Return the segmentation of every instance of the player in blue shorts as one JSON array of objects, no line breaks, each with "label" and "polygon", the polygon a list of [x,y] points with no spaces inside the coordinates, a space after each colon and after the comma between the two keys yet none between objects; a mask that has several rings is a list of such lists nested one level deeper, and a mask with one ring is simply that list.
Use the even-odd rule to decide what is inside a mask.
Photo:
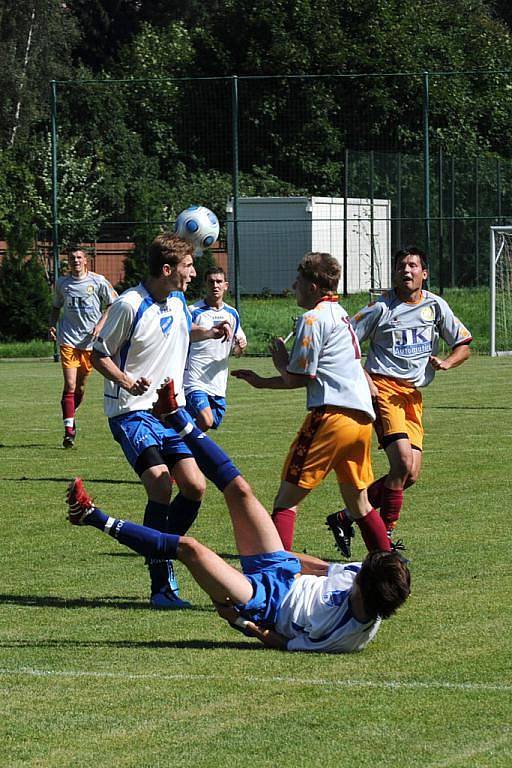
[{"label": "player in blue shorts", "polygon": [[331,564],[307,555],[297,555],[284,551],[280,537],[270,516],[254,495],[249,485],[229,458],[219,447],[197,428],[184,409],[174,410],[176,403],[171,394],[169,402],[174,411],[166,417],[194,455],[203,472],[223,492],[230,514],[243,574],[193,537],[165,534],[107,515],[94,505],[78,477],[68,488],[69,521],[75,525],[88,525],[98,528],[143,556],[179,559],[212,600],[221,616],[246,635],[256,637],[268,647],[286,650],[341,653],[362,650],[375,636],[383,619],[390,617],[410,594],[410,576],[407,566],[399,554],[391,550],[385,527],[380,518],[366,527],[367,515],[356,520],[370,552],[363,563]]},{"label": "player in blue shorts", "polygon": [[202,328],[209,329],[224,322],[228,323],[232,330],[232,339],[230,343],[219,344],[209,339],[194,342],[190,344],[184,379],[187,410],[191,414],[199,428],[205,431],[211,428],[216,429],[220,426],[226,410],[226,395],[229,357],[232,354],[239,358],[247,346],[247,341],[240,324],[239,314],[235,308],[224,302],[224,297],[229,287],[223,268],[213,265],[205,273],[206,294],[204,298],[189,306],[192,316],[192,322]]},{"label": "player in blue shorts", "polygon": [[[147,280],[124,292],[112,305],[100,336],[94,344],[91,363],[105,377],[104,408],[112,434],[144,486],[148,497],[144,518],[145,525],[163,532],[185,535],[197,516],[205,489],[205,480],[187,446],[172,428],[162,424],[152,411],[158,396],[157,389],[166,378],[172,377],[181,388],[189,340],[216,339],[218,344],[231,339],[231,327],[223,322],[208,330],[194,326],[183,294],[194,275],[193,247],[173,234],[163,233],[155,238],[149,250]],[[172,562],[168,559],[150,558],[148,562],[151,581],[151,605],[162,610],[189,607],[188,603],[180,599]],[[180,491],[171,502],[172,476]],[[185,398],[181,396],[179,405],[185,405]]]}]

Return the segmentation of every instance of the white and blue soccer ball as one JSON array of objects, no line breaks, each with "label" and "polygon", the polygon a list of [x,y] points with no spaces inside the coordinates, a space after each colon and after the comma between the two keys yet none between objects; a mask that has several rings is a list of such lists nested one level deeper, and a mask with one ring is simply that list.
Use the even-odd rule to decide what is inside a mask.
[{"label": "white and blue soccer ball", "polygon": [[177,217],[174,228],[175,233],[180,237],[193,245],[197,249],[203,250],[213,245],[219,237],[219,222],[217,216],[208,207],[193,205],[181,212]]}]

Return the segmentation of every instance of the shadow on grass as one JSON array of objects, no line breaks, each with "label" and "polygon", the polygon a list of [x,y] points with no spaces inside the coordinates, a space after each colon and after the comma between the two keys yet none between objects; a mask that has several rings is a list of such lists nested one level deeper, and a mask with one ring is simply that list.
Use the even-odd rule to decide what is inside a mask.
[{"label": "shadow on grass", "polygon": [[[19,482],[23,481],[36,482],[52,482],[69,484],[74,478],[74,476],[62,477],[34,477],[22,476],[20,477],[3,477],[2,480],[9,482]],[[142,484],[137,480],[124,480],[88,477],[87,479],[83,478],[87,483],[98,483],[110,485],[134,485],[139,486]]]},{"label": "shadow on grass", "polygon": [[[0,594],[0,604],[11,604],[29,607],[42,608],[76,609],[85,608],[111,608],[118,609],[153,610],[148,601],[124,596],[113,596],[85,598],[67,598],[55,596],[27,595],[10,595]],[[213,608],[205,606],[193,606],[186,611],[195,612],[213,612]]]},{"label": "shadow on grass", "polygon": [[80,649],[85,648],[129,648],[160,649],[193,649],[204,650],[227,649],[248,650],[252,651],[259,650],[265,650],[264,646],[248,641],[179,640],[171,641],[155,640],[151,641],[111,640],[55,640],[43,639],[43,640],[0,642],[0,648],[54,648],[75,647]]}]

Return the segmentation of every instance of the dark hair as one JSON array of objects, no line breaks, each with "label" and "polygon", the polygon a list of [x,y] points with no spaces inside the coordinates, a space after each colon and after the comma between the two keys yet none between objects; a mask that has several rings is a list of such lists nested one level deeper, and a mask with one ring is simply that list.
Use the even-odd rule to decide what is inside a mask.
[{"label": "dark hair", "polygon": [[421,262],[422,267],[424,270],[428,270],[428,259],[424,251],[413,245],[410,245],[398,250],[394,256],[394,269],[396,269],[399,262],[405,258],[410,255],[415,255],[419,257]]},{"label": "dark hair", "polygon": [[68,257],[74,253],[79,252],[83,253],[87,259],[88,255],[87,250],[82,246],[79,244],[71,244],[66,248],[65,253]]},{"label": "dark hair", "polygon": [[159,277],[162,272],[164,264],[174,267],[189,255],[193,255],[194,251],[193,245],[180,238],[175,233],[165,232],[158,235],[151,244],[148,255],[148,264],[149,274],[154,277]]},{"label": "dark hair", "polygon": [[209,276],[215,274],[222,274],[224,278],[225,281],[226,279],[226,274],[224,270],[221,266],[212,265],[205,270],[203,278],[205,283],[208,277]]},{"label": "dark hair", "polygon": [[298,266],[298,271],[309,281],[316,284],[323,292],[336,294],[341,273],[341,268],[339,262],[331,255],[327,253],[315,252],[310,252],[305,255]]},{"label": "dark hair", "polygon": [[385,619],[390,617],[404,602],[410,594],[410,573],[404,560],[396,551],[385,552],[381,551],[368,553],[357,576],[357,583],[360,589],[365,611],[368,616],[372,618],[379,616]]}]

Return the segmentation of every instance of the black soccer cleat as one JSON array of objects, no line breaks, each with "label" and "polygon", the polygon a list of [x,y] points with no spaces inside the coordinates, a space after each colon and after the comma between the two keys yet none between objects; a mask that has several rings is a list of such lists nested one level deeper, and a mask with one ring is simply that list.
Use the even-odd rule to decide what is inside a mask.
[{"label": "black soccer cleat", "polygon": [[347,558],[351,558],[351,540],[355,535],[354,526],[344,510],[340,510],[327,516],[326,520],[326,524],[330,530],[334,537],[336,546],[343,556]]}]

